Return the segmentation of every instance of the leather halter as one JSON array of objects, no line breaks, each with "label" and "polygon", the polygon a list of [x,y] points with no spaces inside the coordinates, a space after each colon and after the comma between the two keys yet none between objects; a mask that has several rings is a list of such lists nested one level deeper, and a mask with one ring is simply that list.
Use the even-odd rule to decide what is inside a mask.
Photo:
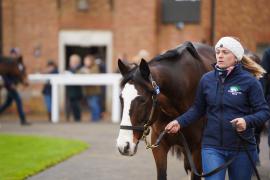
[{"label": "leather halter", "polygon": [[154,91],[152,95],[152,107],[150,113],[149,119],[146,121],[144,125],[136,126],[132,126],[122,125],[121,124],[120,129],[131,130],[144,132],[143,133],[142,139],[145,141],[146,145],[146,148],[153,148],[158,146],[156,145],[151,145],[146,138],[148,134],[149,136],[150,130],[150,126],[153,122],[153,117],[154,111],[156,107],[158,102],[157,99],[157,95],[160,94],[160,89],[156,82],[154,80],[151,74],[150,73],[149,78],[151,82],[152,88],[153,86]]}]

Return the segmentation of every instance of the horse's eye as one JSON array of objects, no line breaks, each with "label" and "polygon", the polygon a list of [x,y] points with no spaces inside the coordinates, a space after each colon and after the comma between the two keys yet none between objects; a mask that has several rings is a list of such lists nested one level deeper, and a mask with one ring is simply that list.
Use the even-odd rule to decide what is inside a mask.
[{"label": "horse's eye", "polygon": [[146,101],[146,100],[143,96],[139,96],[134,100],[136,100],[140,103],[145,103]]}]

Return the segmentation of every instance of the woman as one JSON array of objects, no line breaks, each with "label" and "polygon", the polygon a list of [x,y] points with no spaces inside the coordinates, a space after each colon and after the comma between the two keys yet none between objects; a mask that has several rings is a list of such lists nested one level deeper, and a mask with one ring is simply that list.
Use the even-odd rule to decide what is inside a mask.
[{"label": "woman", "polygon": [[[250,59],[244,56],[244,50],[239,41],[231,37],[223,37],[218,42],[215,47],[217,61],[213,71],[206,73],[201,79],[198,88],[195,101],[192,107],[185,113],[168,124],[165,128],[169,133],[175,133],[197,120],[206,115],[208,120],[203,133],[202,144],[202,156],[203,172],[207,173],[218,167],[233,157],[237,158],[228,167],[228,174],[230,179],[234,180],[243,179],[247,180],[251,179],[252,173],[252,165],[245,152],[243,145],[234,130],[240,133],[245,137],[254,137],[253,128],[262,124],[270,118],[269,108],[264,98],[261,86],[257,78],[261,77],[264,71],[261,67]],[[225,180],[226,169],[206,178],[206,180]],[[256,146],[249,144],[247,147],[254,161],[257,159]],[[255,142],[255,137],[252,141]]]},{"label": "woman", "polygon": [[[51,120],[51,116],[52,100],[52,91],[50,82],[48,81],[44,86],[42,90],[42,93],[44,97],[44,101],[47,109],[48,114],[48,118],[50,122]],[[57,66],[53,60],[49,60],[47,63],[46,67],[43,73],[46,74],[58,74],[58,70]]]}]

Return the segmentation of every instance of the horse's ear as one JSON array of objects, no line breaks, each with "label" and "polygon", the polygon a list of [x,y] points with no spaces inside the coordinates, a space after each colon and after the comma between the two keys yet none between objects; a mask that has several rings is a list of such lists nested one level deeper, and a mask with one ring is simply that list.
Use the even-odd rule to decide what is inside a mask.
[{"label": "horse's ear", "polygon": [[118,66],[120,73],[124,76],[129,72],[131,68],[127,65],[120,59],[118,59]]},{"label": "horse's ear", "polygon": [[149,80],[150,71],[147,61],[142,58],[139,66],[142,77],[146,80]]},{"label": "horse's ear", "polygon": [[18,64],[19,63],[23,63],[23,57],[21,56],[20,55],[17,59]]}]

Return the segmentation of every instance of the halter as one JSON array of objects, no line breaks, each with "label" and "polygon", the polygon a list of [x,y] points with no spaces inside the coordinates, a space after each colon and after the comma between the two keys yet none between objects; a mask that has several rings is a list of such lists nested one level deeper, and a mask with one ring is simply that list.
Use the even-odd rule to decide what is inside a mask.
[{"label": "halter", "polygon": [[143,132],[142,138],[145,142],[146,146],[146,149],[158,147],[158,144],[156,143],[153,145],[150,144],[147,140],[147,136],[149,135],[150,131],[150,125],[152,124],[152,120],[155,108],[156,108],[157,104],[157,95],[160,94],[160,89],[156,82],[153,78],[151,74],[149,76],[151,83],[151,84],[154,89],[154,91],[152,95],[152,107],[151,109],[149,118],[144,125],[136,126],[130,126],[122,125],[121,124],[120,129],[131,130],[139,131]]}]

